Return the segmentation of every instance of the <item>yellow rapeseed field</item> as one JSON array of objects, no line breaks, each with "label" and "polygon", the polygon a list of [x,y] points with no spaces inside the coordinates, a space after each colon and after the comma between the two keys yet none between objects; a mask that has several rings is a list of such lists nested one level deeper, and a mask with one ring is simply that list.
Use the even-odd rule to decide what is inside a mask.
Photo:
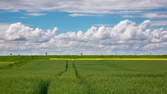
[{"label": "yellow rapeseed field", "polygon": [[51,58],[48,60],[167,60],[167,58]]}]

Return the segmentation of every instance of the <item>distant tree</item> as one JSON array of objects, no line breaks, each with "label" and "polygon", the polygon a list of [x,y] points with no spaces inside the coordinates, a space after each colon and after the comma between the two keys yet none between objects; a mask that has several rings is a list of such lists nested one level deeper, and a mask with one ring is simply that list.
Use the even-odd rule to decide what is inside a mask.
[{"label": "distant tree", "polygon": [[82,56],[83,54],[81,51],[80,55]]},{"label": "distant tree", "polygon": [[47,56],[47,54],[49,53],[45,52],[45,56]]}]

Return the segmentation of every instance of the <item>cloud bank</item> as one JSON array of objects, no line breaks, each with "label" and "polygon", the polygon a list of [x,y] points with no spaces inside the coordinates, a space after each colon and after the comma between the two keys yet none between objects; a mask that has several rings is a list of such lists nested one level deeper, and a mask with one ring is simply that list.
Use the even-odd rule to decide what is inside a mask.
[{"label": "cloud bank", "polygon": [[165,0],[39,0],[13,0],[0,0],[0,9],[14,11],[18,11],[22,10],[30,12],[43,11],[57,11],[72,12],[76,12],[93,13],[109,13],[114,10],[137,10],[150,9],[163,8],[167,8],[166,3],[167,5],[167,1]]},{"label": "cloud bank", "polygon": [[145,21],[139,24],[129,20],[125,20],[120,22],[114,26],[107,26],[103,25],[99,26],[94,26],[90,27],[87,31],[67,32],[63,33],[59,32],[57,27],[47,31],[45,31],[39,28],[32,28],[21,23],[16,23],[8,25],[10,26],[5,30],[1,30],[0,33],[0,48],[1,54],[9,54],[10,52],[24,54],[42,54],[46,51],[51,54],[78,54],[82,52],[85,54],[167,54],[167,30],[162,28],[152,28],[151,25],[155,23],[148,20]]}]

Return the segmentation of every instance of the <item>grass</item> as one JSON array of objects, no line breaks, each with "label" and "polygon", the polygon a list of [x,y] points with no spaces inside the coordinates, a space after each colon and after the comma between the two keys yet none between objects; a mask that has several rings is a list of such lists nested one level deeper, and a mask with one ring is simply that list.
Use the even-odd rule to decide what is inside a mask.
[{"label": "grass", "polygon": [[[167,60],[154,60],[154,58],[159,59],[167,57],[167,56],[109,56],[104,56],[12,56],[0,57],[0,64],[7,64],[7,66],[2,66],[0,69],[0,94],[167,94]],[[134,60],[107,60],[107,58],[129,58]],[[65,58],[65,60],[50,60],[50,58]],[[86,60],[89,59],[94,59],[96,58],[101,58],[104,60]],[[145,59],[149,58],[151,60],[136,60],[136,58]],[[10,62],[15,62],[10,65],[9,61]],[[78,60],[78,58],[82,59],[84,60]],[[75,60],[68,60],[73,59]],[[8,65],[9,62],[9,67]]]}]

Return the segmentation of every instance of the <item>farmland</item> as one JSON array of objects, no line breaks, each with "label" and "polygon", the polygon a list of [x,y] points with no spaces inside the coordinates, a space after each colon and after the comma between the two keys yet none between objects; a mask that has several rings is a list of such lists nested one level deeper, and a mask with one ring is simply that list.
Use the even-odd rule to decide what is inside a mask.
[{"label": "farmland", "polygon": [[14,62],[0,62],[0,67],[4,66],[8,66],[9,65],[14,64]]},{"label": "farmland", "polygon": [[[166,61],[167,56],[162,56],[1,56],[0,59],[0,75],[0,94],[167,94],[167,59]],[[124,58],[126,60],[121,60]]]}]

